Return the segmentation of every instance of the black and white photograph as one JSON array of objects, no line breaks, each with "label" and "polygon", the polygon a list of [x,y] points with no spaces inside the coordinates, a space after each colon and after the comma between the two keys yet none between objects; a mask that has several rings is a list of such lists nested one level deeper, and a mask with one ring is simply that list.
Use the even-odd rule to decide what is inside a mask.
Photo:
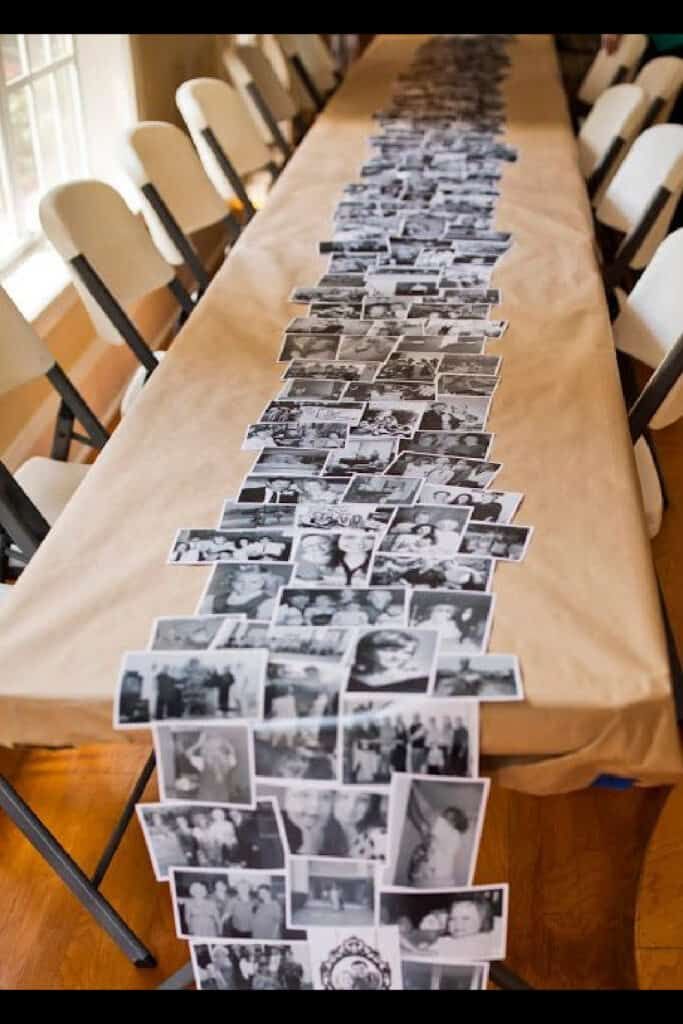
[{"label": "black and white photograph", "polygon": [[325,476],[340,477],[345,475],[349,477],[355,474],[373,474],[382,473],[393,461],[395,456],[396,440],[392,437],[377,437],[375,438],[354,438],[344,447],[331,451],[327,457],[324,473]]},{"label": "black and white photograph", "polygon": [[384,361],[393,350],[396,344],[396,339],[392,337],[377,337],[369,334],[361,337],[341,337],[337,359],[353,362],[369,362],[374,363]]},{"label": "black and white photograph", "polygon": [[456,431],[479,430],[483,429],[487,421],[492,399],[488,397],[467,397],[463,396],[430,403],[426,406],[419,425],[420,431],[436,431],[451,432]]},{"label": "black and white photograph", "polygon": [[493,395],[500,382],[498,377],[462,374],[440,373],[436,379],[437,393],[439,398],[450,395],[457,395],[488,396]]},{"label": "black and white photograph", "polygon": [[437,239],[443,236],[448,223],[446,219],[425,213],[416,213],[405,217],[402,225],[401,234],[404,238],[426,240]]},{"label": "black and white photograph", "polygon": [[363,319],[368,320],[402,320],[406,318],[408,308],[412,301],[409,297],[405,298],[389,298],[369,296],[364,301],[362,309]]},{"label": "black and white photograph", "polygon": [[342,781],[348,785],[364,784],[389,785],[393,772],[406,772],[417,775],[475,777],[479,774],[478,734],[479,730],[478,703],[473,700],[448,700],[403,698],[390,700],[361,700],[347,696],[343,702],[341,727]]},{"label": "black and white photograph", "polygon": [[[483,267],[465,268],[454,270],[452,266],[448,266],[440,280],[440,287],[445,290],[487,289],[490,283],[491,270]],[[453,256],[457,259],[454,252]]]},{"label": "black and white photograph", "polygon": [[499,374],[502,357],[488,354],[474,355],[453,353],[444,355],[440,368],[441,373],[467,374],[495,376]]},{"label": "black and white photograph", "polygon": [[[404,990],[430,990],[434,991],[469,990],[487,990],[489,967],[488,963],[454,964],[443,964],[419,960],[410,960],[404,952],[401,964]],[[398,925],[404,929],[406,945],[409,940],[408,932],[412,930],[412,921],[407,918]]]},{"label": "black and white photograph", "polygon": [[299,503],[295,509],[295,524],[298,530],[329,530],[334,532],[346,529],[378,534],[383,533],[393,515],[390,508],[343,502],[339,504],[315,504]]},{"label": "black and white photograph", "polygon": [[354,629],[337,627],[291,626],[270,626],[268,635],[267,644],[273,658],[283,662],[287,660],[339,664],[347,660],[350,655],[354,633]]},{"label": "black and white photograph", "polygon": [[463,509],[445,511],[442,506],[421,505],[397,508],[386,533],[380,542],[378,551],[409,555],[418,554],[438,554],[442,556],[457,553],[470,518],[470,512]]},{"label": "black and white photograph", "polygon": [[440,651],[459,651],[477,653],[484,653],[487,647],[493,618],[494,595],[469,591],[456,591],[416,590],[411,594],[409,608],[409,625],[418,628],[433,628],[439,631]]},{"label": "black and white photograph", "polygon": [[361,318],[362,312],[362,306],[360,301],[356,302],[321,302],[312,302],[308,308],[309,315],[321,318],[327,318],[336,322],[343,319],[351,319],[355,317]]},{"label": "black and white photograph", "polygon": [[433,354],[438,355],[446,353],[451,354],[468,354],[477,355],[483,353],[486,342],[485,338],[480,336],[456,333],[442,336],[416,335],[402,335],[396,344],[395,353]]},{"label": "black and white photograph", "polygon": [[475,287],[473,288],[441,288],[441,294],[450,301],[462,301],[463,303],[474,302],[479,302],[491,305],[501,305],[502,297],[500,289],[496,288],[491,288]]},{"label": "black and white photograph", "polygon": [[[376,924],[378,902],[377,865],[371,862],[343,858],[337,859],[306,856],[294,856],[289,858],[288,865],[289,884],[288,889],[287,926],[291,928],[314,929],[318,927],[368,927]],[[315,933],[309,936],[309,941],[315,942]]]},{"label": "black and white photograph", "polygon": [[389,852],[385,877],[386,884],[427,890],[439,887],[471,885],[475,866],[490,784],[490,779],[470,779],[450,777],[435,778],[394,772],[391,777],[390,792]]},{"label": "black and white photograph", "polygon": [[443,296],[432,301],[427,300],[413,303],[410,307],[407,314],[408,320],[419,319],[439,320],[439,322],[452,321],[454,325],[454,330],[458,330],[458,323],[463,320],[486,319],[490,311],[490,305],[481,303],[459,303],[452,300],[448,300]]},{"label": "black and white photograph", "polygon": [[503,337],[509,321],[481,319],[458,319],[457,325],[454,329],[454,321],[438,318],[429,321],[425,328],[424,334],[439,335],[449,335],[456,329],[462,332],[482,333],[487,339],[497,339]]},{"label": "black and white photograph", "polygon": [[424,406],[423,403],[412,403],[412,409],[409,403],[405,403],[401,406],[392,406],[386,403],[370,403],[357,426],[350,429],[350,439],[360,438],[389,437],[408,439],[413,437],[420,420]]},{"label": "black and white photograph", "polygon": [[153,729],[160,800],[165,801],[176,801],[199,804],[226,804],[240,808],[251,808],[255,807],[253,739],[249,722],[217,722],[207,721],[190,725],[183,723],[155,723]]},{"label": "black and white photograph", "polygon": [[245,619],[238,621],[227,618],[212,645],[212,649],[217,650],[229,649],[231,650],[264,648],[269,647],[268,640],[270,625],[269,621],[249,621]]},{"label": "black and white photograph", "polygon": [[303,360],[293,359],[281,379],[285,381],[293,378],[300,379],[320,379],[336,381],[344,381],[371,382],[374,378],[380,363],[370,362],[351,362],[311,360]]},{"label": "black and white photograph", "polygon": [[213,529],[180,529],[174,540],[168,560],[168,564],[184,564],[197,565],[209,563],[236,562],[286,562],[291,554],[292,542],[290,531],[266,530],[261,529],[228,531]]},{"label": "black and white photograph", "polygon": [[278,448],[263,448],[253,464],[251,472],[257,474],[269,474],[283,472],[290,475],[321,475],[325,467],[329,452],[314,449]]},{"label": "black and white photograph", "polygon": [[[308,941],[276,942],[225,940],[206,944],[190,942],[193,972],[197,990],[202,991],[230,990],[234,991],[271,990],[309,991],[313,989]],[[456,970],[456,968],[442,968],[442,970]]]},{"label": "black and white photograph", "polygon": [[347,687],[347,692],[398,693],[423,694],[429,691],[434,681],[439,637],[437,630],[425,629],[388,628],[384,627],[361,631],[353,653]]},{"label": "black and white photograph", "polygon": [[377,380],[417,382],[434,381],[438,372],[442,357],[437,355],[413,355],[402,353],[398,353],[388,357],[378,370]]},{"label": "black and white photograph", "polygon": [[295,380],[288,380],[278,395],[278,399],[286,399],[293,400],[306,399],[333,402],[342,398],[346,389],[346,381],[327,379],[312,379],[300,378]]},{"label": "black and white photograph", "polygon": [[508,885],[499,885],[449,889],[445,887],[426,892],[414,892],[407,888],[383,889],[380,899],[380,920],[383,925],[397,925],[399,929],[401,954],[404,969],[406,960],[424,959],[432,963],[462,963],[466,961],[487,961],[504,959],[506,948]]},{"label": "black and white photograph", "polygon": [[171,891],[177,934],[179,938],[229,938],[271,940],[289,937],[286,922],[286,874],[248,871],[241,869],[186,869],[170,868]]},{"label": "black and white photograph", "polygon": [[461,554],[486,555],[499,560],[518,562],[524,559],[533,533],[533,527],[508,525],[501,525],[489,523],[475,522],[469,526],[462,540],[460,548]]},{"label": "black and white photograph", "polygon": [[279,784],[258,782],[258,796],[273,797],[277,800],[289,854],[294,854],[373,861],[385,860],[387,849],[388,821],[388,797],[384,789],[367,787],[293,783]]},{"label": "black and white photograph", "polygon": [[459,555],[446,556],[421,553],[414,555],[378,553],[374,556],[370,577],[370,586],[392,586],[403,585],[420,589],[469,590],[483,592],[489,591],[495,563],[492,558],[478,558]]},{"label": "black and white photograph", "polygon": [[365,267],[360,271],[355,273],[339,272],[329,272],[323,275],[317,282],[317,287],[321,288],[326,287],[363,288],[365,281]]},{"label": "black and white photograph", "polygon": [[369,324],[353,319],[341,319],[333,320],[310,316],[305,317],[296,317],[289,322],[285,330],[285,341],[291,334],[323,334],[339,336],[343,334],[352,335],[362,335],[368,333]]},{"label": "black and white photograph", "polygon": [[295,359],[302,360],[336,360],[339,343],[339,335],[326,336],[298,334],[285,335],[285,339],[277,360],[279,362],[289,362]]},{"label": "black and white photograph", "polygon": [[376,256],[364,256],[360,255],[354,256],[346,256],[334,254],[330,256],[328,271],[331,274],[343,273],[358,274],[364,274],[367,269],[375,264]]},{"label": "black and white photograph", "polygon": [[402,588],[318,588],[286,587],[281,591],[279,604],[275,614],[275,625],[282,626],[291,625],[359,627],[366,626],[394,626],[403,627],[406,623],[406,591]]},{"label": "black and white photograph", "polygon": [[451,486],[460,485],[472,488],[485,489],[491,483],[502,467],[501,463],[492,462],[463,457],[453,457],[410,452],[403,452],[385,470],[386,474],[419,478],[426,482]]},{"label": "black and white photograph", "polygon": [[137,804],[136,810],[150,856],[156,880],[162,882],[168,880],[171,867],[273,869],[282,870],[285,866],[286,838],[277,802],[267,795],[258,799],[254,810],[240,810],[219,805],[198,806],[191,804],[175,803]]},{"label": "black and white photograph", "polygon": [[198,605],[198,615],[214,614],[232,616],[241,615],[250,620],[270,621],[279,589],[289,583],[294,568],[291,564],[256,564],[216,565]]},{"label": "black and white photograph", "polygon": [[450,249],[439,249],[421,248],[415,260],[415,268],[448,268],[453,261],[455,257],[454,251]]},{"label": "black and white photograph", "polygon": [[316,928],[314,935],[309,943],[314,989],[325,991],[393,991],[403,989],[398,930],[396,927],[363,928],[355,927]]},{"label": "black and white photograph", "polygon": [[255,764],[256,775],[262,778],[315,779],[335,780],[337,776],[337,725],[340,691],[346,676],[346,670],[338,665],[328,665],[310,661],[276,660],[272,658],[268,662],[264,721],[256,726],[254,732]]},{"label": "black and white photograph", "polygon": [[307,304],[318,302],[328,303],[351,302],[355,304],[363,299],[365,292],[364,287],[324,286],[314,286],[306,287],[300,286],[293,289],[289,297],[289,302]]},{"label": "black and white photograph", "polygon": [[240,614],[232,616],[210,614],[191,617],[161,617],[154,620],[149,646],[150,650],[167,651],[183,651],[208,650],[211,646],[225,621],[236,622],[244,621],[244,616]]},{"label": "black and white photograph", "polygon": [[295,567],[292,582],[317,583],[322,585],[361,586],[367,585],[371,559],[377,540],[376,534],[353,530],[347,530],[342,532],[307,531],[299,535],[292,556],[292,561]]},{"label": "black and white photograph", "polygon": [[348,439],[348,428],[347,424],[329,423],[262,423],[252,424],[247,427],[242,450],[258,450],[264,448],[275,447],[314,449],[331,449],[344,446]]},{"label": "black and white photograph", "polygon": [[[387,251],[387,243],[383,238],[355,239],[347,238],[343,240],[336,238],[332,240],[323,240],[318,243],[318,251],[320,255],[335,254],[351,255],[358,254],[382,253]],[[398,190],[393,189],[394,194]]]},{"label": "black and white photograph", "polygon": [[217,525],[217,530],[262,530],[273,529],[285,531],[292,529],[294,525],[294,507],[284,506],[280,507],[269,504],[256,505],[249,507],[234,501],[229,500],[224,503],[219,523]]},{"label": "black and white photograph", "polygon": [[344,503],[368,503],[393,506],[413,504],[416,499],[422,485],[422,480],[418,478],[394,478],[381,475],[359,475],[353,477],[344,496]]},{"label": "black and white photograph", "polygon": [[193,719],[261,718],[263,709],[263,691],[267,652],[255,650],[239,652],[207,650],[187,652],[162,652],[152,651],[130,652],[123,656],[115,704],[115,728],[144,728],[152,721]]},{"label": "black and white photograph", "polygon": [[426,483],[421,490],[419,501],[429,504],[446,505],[461,507],[470,507],[472,511],[471,520],[476,522],[506,524],[512,520],[523,498],[523,494],[517,492],[483,491],[460,487],[447,487]]},{"label": "black and white photograph", "polygon": [[286,405],[290,407],[289,415],[302,423],[338,423],[353,426],[358,423],[365,408],[365,403],[359,402],[325,402],[285,400],[279,403],[270,403],[281,407]]},{"label": "black and white photograph", "polygon": [[237,497],[237,503],[294,505],[301,501],[311,503],[341,501],[348,486],[348,477],[335,478],[297,475],[293,476],[287,474],[283,475],[270,476],[263,474],[250,474],[244,480]]},{"label": "black and white photograph", "polygon": [[447,697],[462,697],[475,698],[479,701],[497,701],[522,700],[524,695],[518,656],[505,654],[488,654],[470,657],[453,654],[442,654],[438,657],[436,680],[434,691],[435,695]]},{"label": "black and white photograph", "polygon": [[477,431],[457,431],[453,432],[420,430],[415,432],[411,438],[400,440],[399,451],[405,451],[435,453],[453,456],[463,456],[479,459],[486,459],[492,447],[494,438],[494,434]]},{"label": "black and white photograph", "polygon": [[348,397],[358,401],[371,402],[375,401],[390,402],[394,401],[427,402],[434,401],[436,397],[436,387],[435,382],[429,384],[401,381],[383,381],[370,384],[348,384]]}]

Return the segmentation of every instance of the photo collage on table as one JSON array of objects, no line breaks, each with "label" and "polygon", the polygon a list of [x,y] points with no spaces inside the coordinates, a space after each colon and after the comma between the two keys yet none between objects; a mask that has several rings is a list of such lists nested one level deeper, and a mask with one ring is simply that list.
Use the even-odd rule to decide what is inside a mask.
[{"label": "photo collage on table", "polygon": [[480,772],[480,704],[524,699],[522,671],[515,652],[488,651],[496,613],[496,572],[516,574],[533,545],[533,527],[517,520],[525,495],[505,488],[490,415],[505,384],[506,321],[495,314],[504,297],[494,275],[515,241],[495,223],[506,170],[520,155],[505,140],[504,80],[509,72],[511,36],[433,36],[396,80],[387,106],[372,117],[368,157],[340,197],[329,233],[318,245],[327,262],[318,282],[291,281],[290,302],[297,305],[277,347],[282,385],[255,422],[245,423],[242,448],[255,456],[252,467],[210,525],[181,524],[168,542],[169,565],[211,566],[194,615],[161,616],[152,624],[148,649],[123,653],[114,710],[116,728],[153,730],[160,800],[136,806],[157,881],[169,883],[177,935],[188,941],[198,990],[486,989],[490,963],[505,957],[508,907],[507,884],[473,884],[490,783]]}]

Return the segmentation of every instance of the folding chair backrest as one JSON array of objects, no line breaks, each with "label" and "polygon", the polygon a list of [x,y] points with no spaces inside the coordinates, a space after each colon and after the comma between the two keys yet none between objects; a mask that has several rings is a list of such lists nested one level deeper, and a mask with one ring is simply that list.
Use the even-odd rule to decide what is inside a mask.
[{"label": "folding chair backrest", "polygon": [[683,59],[676,56],[661,56],[649,61],[642,67],[634,81],[644,89],[650,102],[660,99],[663,103],[653,123],[662,123],[668,120],[683,83]]},{"label": "folding chair backrest", "polygon": [[631,81],[635,74],[637,66],[647,46],[647,36],[643,34],[624,34],[621,38],[614,53],[608,54],[602,47],[597,53],[578,90],[578,99],[591,107],[600,95],[613,84],[621,68],[626,69],[622,81]]},{"label": "folding chair backrest", "polygon": [[[98,180],[77,180],[55,187],[42,198],[39,209],[40,221],[46,236],[69,266],[75,257],[84,256],[120,305],[124,307],[173,281],[174,270],[162,257],[151,238],[142,219],[132,213],[122,197],[112,186]],[[110,344],[123,344],[124,340],[70,266],[76,288],[100,336]]]},{"label": "folding chair backrest", "polygon": [[297,115],[298,111],[295,102],[282,85],[269,62],[261,50],[254,46],[239,45],[226,48],[223,52],[224,63],[233,84],[244,100],[265,143],[269,145],[273,142],[271,133],[249,92],[248,87],[251,82],[255,84],[274,119],[278,123],[289,121]]},{"label": "folding chair backrest", "polygon": [[[183,233],[187,235],[224,220],[228,213],[225,203],[210,181],[188,136],[178,126],[158,121],[140,122],[126,134],[122,152],[125,168],[133,183],[141,190],[148,185],[154,186]],[[165,260],[176,266],[182,264],[184,259],[169,236],[146,196],[141,192],[142,211],[153,239]]]},{"label": "folding chair backrest", "polygon": [[55,360],[50,351],[21,313],[4,289],[0,286],[0,394],[4,394],[25,383],[45,375],[55,365]]},{"label": "folding chair backrest", "polygon": [[211,148],[202,134],[207,128],[211,130],[237,173],[242,177],[267,166],[271,160],[271,156],[237,90],[223,80],[210,78],[198,78],[183,83],[176,92],[176,102],[190,133],[206,173],[211,180],[216,190],[225,201],[231,199],[234,193]]},{"label": "folding chair backrest", "polygon": [[[681,269],[683,265],[683,227],[669,235],[659,246],[652,259],[631,292],[625,299],[613,326],[615,342],[618,349],[638,359],[653,369],[657,368],[683,332],[683,289],[681,285]],[[683,389],[680,383],[675,384],[665,402],[652,420],[652,426],[658,428],[668,425],[683,416]]]},{"label": "folding chair backrest", "polygon": [[295,105],[299,111],[315,111],[315,105],[311,97],[291,63],[292,56],[299,54],[292,36],[273,34],[264,34],[260,40],[261,49],[275,72],[280,82],[291,97]]},{"label": "folding chair backrest", "polygon": [[[578,138],[580,168],[584,177],[588,178],[601,163],[607,154],[614,140],[619,136],[627,145],[631,143],[643,122],[648,106],[648,98],[644,90],[638,85],[625,83],[610,87],[597,99],[580,130]],[[615,160],[610,177],[615,173],[618,164]],[[621,160],[625,154],[627,147],[623,148]]]},{"label": "folding chair backrest", "polygon": [[303,62],[321,94],[325,95],[335,89],[337,82],[335,74],[335,62],[329,49],[320,36],[314,33],[293,34],[300,55]]},{"label": "folding chair backrest", "polygon": [[636,139],[613,178],[596,210],[596,219],[610,227],[627,234],[636,227],[660,188],[665,187],[671,194],[630,263],[632,269],[641,269],[647,265],[667,230],[683,188],[683,125],[665,124],[650,127]]}]

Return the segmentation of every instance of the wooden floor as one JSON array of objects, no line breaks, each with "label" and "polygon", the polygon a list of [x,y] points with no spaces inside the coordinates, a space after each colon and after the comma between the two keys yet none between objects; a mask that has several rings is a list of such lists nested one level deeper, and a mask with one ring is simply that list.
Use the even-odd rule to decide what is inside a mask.
[{"label": "wooden floor", "polygon": [[[647,844],[669,790],[590,790],[559,797],[534,798],[494,789],[485,826],[477,882],[510,881],[509,966],[539,988],[635,988],[634,921],[637,883]],[[187,946],[175,938],[167,886],[155,882],[137,822],[130,827],[102,890],[156,955],[160,968],[138,971],[130,965],[7,820],[0,815],[0,891],[2,895],[0,941],[0,989],[152,988],[187,961]],[[119,810],[146,757],[146,747],[105,746],[57,752],[0,752],[0,767],[86,870],[92,870]],[[662,531],[654,543],[655,557],[679,645],[683,651],[683,596],[678,588],[683,551],[683,422],[655,435],[672,499]],[[151,782],[145,799],[156,799],[156,782]],[[675,985],[675,971],[668,970],[666,984]]]}]

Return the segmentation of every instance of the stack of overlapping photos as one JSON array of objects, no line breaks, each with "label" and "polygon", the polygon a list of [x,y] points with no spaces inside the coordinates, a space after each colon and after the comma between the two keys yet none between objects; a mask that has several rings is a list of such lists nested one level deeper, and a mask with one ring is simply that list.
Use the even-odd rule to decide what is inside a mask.
[{"label": "stack of overlapping photos", "polygon": [[523,561],[533,528],[514,522],[523,494],[496,489],[495,437],[487,428],[490,408],[504,382],[503,338],[508,324],[490,313],[502,298],[490,277],[514,240],[492,226],[504,166],[518,154],[501,140],[505,110],[499,87],[509,64],[506,36],[432,38],[397,81],[389,107],[377,115],[371,155],[337,205],[332,239],[319,242],[330,263],[318,284],[296,286],[290,299],[310,307],[286,326],[281,348],[283,388],[246,432],[244,447],[259,454],[237,494],[225,502],[216,528],[180,528],[169,555],[171,563],[214,566],[195,617],[157,619],[148,650],[124,655],[115,724],[124,729],[153,728],[162,802],[137,807],[158,880],[169,882],[179,936],[189,939],[199,989],[485,989],[489,962],[506,954],[507,885],[472,885],[489,784],[479,773],[479,702],[522,699],[521,671],[514,653],[488,653],[497,560]]}]

